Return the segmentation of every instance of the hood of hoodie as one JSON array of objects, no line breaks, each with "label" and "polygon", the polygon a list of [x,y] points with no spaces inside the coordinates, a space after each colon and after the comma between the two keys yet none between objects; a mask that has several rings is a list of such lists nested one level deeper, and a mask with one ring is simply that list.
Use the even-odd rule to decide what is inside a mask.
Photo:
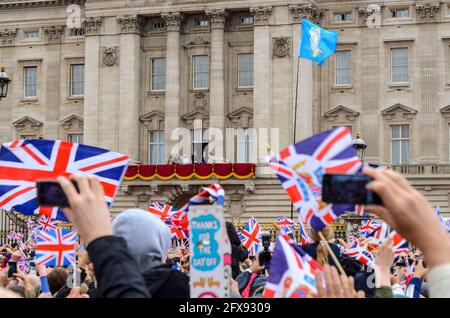
[{"label": "hood of hoodie", "polygon": [[114,219],[113,226],[113,235],[124,238],[130,251],[138,262],[141,269],[152,267],[159,265],[171,246],[171,235],[170,230],[166,224],[157,217],[146,211],[139,209],[129,209],[122,213]]}]

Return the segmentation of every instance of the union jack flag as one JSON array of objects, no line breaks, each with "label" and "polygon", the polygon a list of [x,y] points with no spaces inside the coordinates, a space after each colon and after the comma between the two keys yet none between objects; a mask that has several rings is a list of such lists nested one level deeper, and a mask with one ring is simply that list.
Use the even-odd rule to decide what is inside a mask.
[{"label": "union jack flag", "polygon": [[366,236],[370,234],[374,231],[377,230],[380,225],[374,220],[370,220],[362,220],[361,223],[360,228],[359,226],[358,232],[363,235]]},{"label": "union jack flag", "polygon": [[46,231],[40,231],[37,238],[36,247],[35,263],[39,265],[43,264],[48,267],[69,266],[75,262],[75,252],[77,235],[76,231],[74,231],[63,229],[51,229]]},{"label": "union jack flag", "polygon": [[302,220],[299,220],[299,227],[300,239],[301,245],[306,245],[312,243],[313,241],[310,237],[308,233],[305,228],[305,225]]},{"label": "union jack flag", "polygon": [[29,229],[34,227],[35,226],[35,222],[30,218],[28,218],[26,222],[27,228]]},{"label": "union jack flag", "polygon": [[24,237],[24,235],[23,234],[19,232],[12,231],[8,233],[7,238],[10,240],[15,240],[22,241]]},{"label": "union jack flag", "polygon": [[321,266],[312,258],[307,254],[293,241],[284,235],[279,234],[277,240],[271,262],[271,266],[263,294],[265,298],[306,298],[317,294],[317,286],[315,278],[315,273],[322,271]]},{"label": "union jack flag", "polygon": [[67,221],[66,217],[58,207],[40,207],[37,203],[35,182],[39,180],[52,180],[59,176],[64,176],[68,177],[73,174],[96,175],[102,184],[105,195],[105,201],[110,205],[112,204],[118,187],[124,174],[129,161],[129,156],[103,149],[69,142],[37,139],[33,140],[21,140],[3,144],[0,150],[0,208],[7,210],[14,210],[26,215],[40,214],[56,219]]},{"label": "union jack flag", "polygon": [[277,223],[279,227],[280,225],[280,230],[284,233],[288,235],[293,239],[295,240],[295,229],[296,223],[292,220],[288,218],[283,216],[284,217],[278,217],[277,219]]},{"label": "union jack flag", "polygon": [[52,220],[51,218],[44,215],[41,215],[38,222],[38,228],[43,231],[45,231],[49,229],[57,229],[58,224],[59,222],[55,220]]},{"label": "union jack flag", "polygon": [[346,211],[352,211],[355,206],[338,204],[327,204],[322,201],[322,178],[325,173],[346,173],[350,174],[358,172],[361,168],[361,162],[357,155],[353,145],[350,131],[344,127],[339,127],[319,134],[284,149],[275,157],[268,157],[269,164],[297,209],[300,213],[301,219],[310,224],[315,231],[319,231],[329,224]]},{"label": "union jack flag", "polygon": [[364,205],[358,204],[356,205],[355,206],[355,213],[359,216],[363,216],[365,215],[364,210]]},{"label": "union jack flag", "polygon": [[409,242],[405,239],[399,234],[396,231],[392,230],[391,234],[390,234],[393,240],[393,250],[395,255],[398,256],[406,256],[410,253],[409,246]]},{"label": "union jack flag", "polygon": [[26,256],[22,256],[19,261],[18,264],[20,270],[25,273],[29,273],[30,269],[29,263],[27,261],[25,257]]},{"label": "union jack flag", "polygon": [[256,256],[259,249],[259,245],[261,242],[261,226],[259,225],[254,217],[251,217],[249,221],[245,226],[240,232],[240,239],[244,247],[247,249],[250,256]]},{"label": "union jack flag", "polygon": [[356,245],[344,251],[346,255],[373,269],[375,268],[375,260],[373,254],[368,251],[365,247],[360,244],[356,244]]},{"label": "union jack flag", "polygon": [[450,219],[448,218],[444,218],[441,213],[440,211],[440,207],[438,206],[436,209],[436,214],[438,217],[441,224],[447,232],[450,232]]},{"label": "union jack flag", "polygon": [[358,240],[358,239],[353,233],[349,232],[347,234],[347,243],[349,243],[351,247],[352,246],[356,244],[357,244]]},{"label": "union jack flag", "polygon": [[170,218],[174,210],[173,206],[172,206],[168,204],[162,204],[158,202],[153,202],[148,209],[148,211],[158,217],[163,221],[165,221],[169,216]]}]

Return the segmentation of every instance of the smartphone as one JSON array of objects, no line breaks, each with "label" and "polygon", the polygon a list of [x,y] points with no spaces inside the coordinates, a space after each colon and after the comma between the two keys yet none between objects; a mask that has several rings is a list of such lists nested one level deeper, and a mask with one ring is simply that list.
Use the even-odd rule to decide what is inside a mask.
[{"label": "smartphone", "polygon": [[13,274],[16,273],[17,273],[17,262],[10,262],[12,261],[8,262],[9,267],[8,276],[9,278],[13,277]]},{"label": "smartphone", "polygon": [[[69,207],[69,203],[67,198],[59,183],[53,180],[48,180],[46,181],[40,181],[36,182],[38,204],[41,206],[45,206],[58,207],[62,208]],[[77,184],[73,180],[72,182],[78,193],[79,191]]]},{"label": "smartphone", "polygon": [[373,180],[373,179],[366,175],[362,174],[351,175],[347,174],[325,174],[323,177],[322,200],[328,203],[355,204],[371,204],[382,205],[382,199],[375,193],[366,189],[366,185]]}]

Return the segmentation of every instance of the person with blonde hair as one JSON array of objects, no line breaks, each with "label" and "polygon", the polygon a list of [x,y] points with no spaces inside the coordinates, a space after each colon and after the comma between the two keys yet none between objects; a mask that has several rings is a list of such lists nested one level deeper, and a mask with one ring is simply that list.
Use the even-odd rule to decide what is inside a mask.
[{"label": "person with blonde hair", "polygon": [[[301,247],[303,248],[303,250],[316,260],[320,265],[330,264],[336,266],[326,246],[324,241],[321,240],[319,233],[315,231],[311,228],[309,232],[311,239],[315,242]],[[337,244],[333,243],[334,239],[334,232],[332,226],[329,225],[323,228],[321,232],[326,241],[328,242],[333,252],[336,256],[338,260],[341,258],[341,250]]]}]

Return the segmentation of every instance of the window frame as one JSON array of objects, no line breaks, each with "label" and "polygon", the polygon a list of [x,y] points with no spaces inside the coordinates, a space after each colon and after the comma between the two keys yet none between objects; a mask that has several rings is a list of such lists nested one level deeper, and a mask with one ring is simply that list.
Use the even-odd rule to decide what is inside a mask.
[{"label": "window frame", "polygon": [[[191,81],[192,79],[192,84],[191,86],[193,91],[205,91],[209,90],[210,86],[210,58],[209,54],[195,54],[191,56],[192,63],[191,61],[192,74]],[[208,64],[207,71],[202,73],[207,73],[207,86],[205,87],[197,87],[195,86],[196,82],[196,75],[197,73],[195,67],[195,61],[197,57],[206,57],[207,59]]]},{"label": "window frame", "polygon": [[[80,144],[82,144],[84,143],[84,134],[82,133],[68,133],[67,136],[67,141],[74,143],[73,142]],[[77,136],[77,140],[76,142],[72,140],[73,136]],[[80,135],[82,139],[83,139],[81,143],[79,141],[79,139]]]},{"label": "window frame", "polygon": [[[70,63],[69,66],[69,97],[78,98],[83,98],[85,94],[85,63]],[[74,85],[73,72],[74,66],[81,66],[79,65],[83,65],[83,82],[82,80],[83,86],[83,94],[74,94],[73,87],[74,89]]]},{"label": "window frame", "polygon": [[[250,15],[248,15],[240,17],[239,24],[242,25],[247,26],[254,25],[254,17]],[[251,19],[251,23],[244,23],[245,18],[246,19]]]},{"label": "window frame", "polygon": [[[38,97],[38,85],[39,73],[38,66],[36,65],[24,65],[23,68],[23,98],[26,99],[37,99]],[[26,79],[27,81],[26,71],[28,69],[34,69],[36,70],[36,74],[35,79],[36,77],[35,88],[35,95],[26,95],[27,89],[27,84],[28,86]]]},{"label": "window frame", "polygon": [[[255,151],[254,153],[255,147],[255,129],[251,127],[246,127],[248,128],[239,127],[241,128],[236,128],[236,152],[235,162],[238,163],[254,163]],[[244,161],[239,161],[240,154],[239,149],[240,149],[239,145],[244,143]],[[245,140],[240,140],[240,131],[243,131],[244,139]],[[249,132],[252,132],[252,136],[249,136]]]},{"label": "window frame", "polygon": [[[390,14],[391,12],[390,18],[393,19],[407,19],[411,18],[410,11],[409,7],[405,8],[394,8],[390,9]],[[394,18],[394,12],[398,12],[399,11],[405,11],[407,12],[407,16],[403,16],[401,17],[395,16]]]},{"label": "window frame", "polygon": [[[238,89],[250,89],[254,87],[254,53],[252,52],[239,52],[241,53],[237,53],[237,79]],[[252,70],[251,68],[252,75],[251,80],[252,84],[250,85],[245,86],[241,85],[241,79],[240,74],[241,76],[240,63],[240,57],[244,55],[251,55],[253,63],[252,64]],[[246,71],[249,72],[249,70]]]},{"label": "window frame", "polygon": [[[410,124],[400,123],[399,124],[395,124],[389,125],[390,131],[390,164],[393,165],[405,165],[410,164],[411,158],[411,139]],[[400,158],[399,159],[400,163],[393,163],[393,141],[399,141],[400,148],[399,151]],[[403,162],[403,141],[408,141],[408,152],[407,156],[408,158],[408,162]],[[394,139],[393,134],[393,128],[395,127],[400,127],[399,133],[399,137],[398,137]],[[402,127],[406,126],[408,131],[408,136],[407,138],[403,137],[402,128]]]},{"label": "window frame", "polygon": [[[345,12],[333,12],[333,23],[352,23],[353,21],[353,12],[351,11],[347,11]],[[342,20],[337,20],[336,17],[339,16],[344,17],[344,19]],[[347,15],[350,15],[350,19],[348,20],[346,19]]]},{"label": "window frame", "polygon": [[[393,86],[408,86],[410,82],[410,50],[409,46],[397,46],[393,47],[390,47],[389,51],[390,55],[390,84]],[[405,82],[401,82],[400,81],[396,82],[395,83],[393,78],[394,76],[393,54],[394,50],[406,50],[407,54],[407,66],[406,64],[407,72],[407,81]],[[398,67],[406,67],[404,66],[395,66]]]},{"label": "window frame", "polygon": [[[350,79],[350,83],[340,84],[337,83],[338,73],[338,62],[337,56],[338,54],[335,55],[334,64],[334,86],[340,88],[340,87],[344,87],[348,88],[353,86],[353,50],[349,48],[350,49],[342,49],[336,50],[336,53],[347,52],[350,54]],[[342,68],[342,67],[339,69],[348,69],[346,68]]]},{"label": "window frame", "polygon": [[[148,161],[150,165],[164,164],[165,162],[165,131],[163,130],[149,130],[148,133]],[[157,159],[157,163],[153,163],[152,160],[152,148],[153,144],[156,148],[157,153],[156,155]],[[152,142],[151,135],[153,134],[157,134],[157,140],[156,142]],[[158,162],[161,157],[160,148],[162,145],[162,162]],[[160,141],[160,137],[161,133],[163,136],[162,141]]]},{"label": "window frame", "polygon": [[[23,32],[24,34],[24,40],[29,41],[34,41],[40,39],[40,30],[28,30]],[[27,34],[32,34],[30,33],[37,34],[37,36],[35,37],[28,37]]]},{"label": "window frame", "polygon": [[[155,93],[165,92],[166,90],[166,82],[167,84],[166,76],[167,62],[166,57],[151,57],[150,60],[150,92],[157,92]],[[154,61],[157,60],[164,60],[164,89],[154,89],[153,85],[154,81],[154,74],[153,69]],[[157,76],[161,76],[161,74],[157,74]]]}]

